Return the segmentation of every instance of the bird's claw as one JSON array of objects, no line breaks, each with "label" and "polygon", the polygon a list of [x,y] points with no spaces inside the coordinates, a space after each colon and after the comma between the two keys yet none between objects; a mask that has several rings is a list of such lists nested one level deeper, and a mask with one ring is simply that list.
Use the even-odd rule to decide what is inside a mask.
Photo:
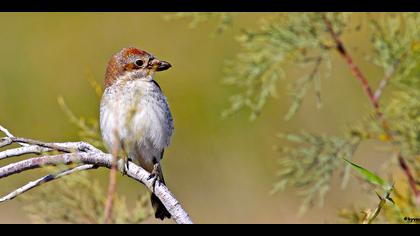
[{"label": "bird's claw", "polygon": [[123,163],[122,174],[123,176],[127,174],[127,172],[129,169],[129,162],[128,157],[123,157]]},{"label": "bird's claw", "polygon": [[152,191],[155,192],[155,188],[157,183],[159,187],[160,185],[161,187],[162,180],[161,178],[160,167],[159,163],[155,163],[153,169],[151,173],[148,177],[147,180],[149,180],[153,179],[152,182]]}]

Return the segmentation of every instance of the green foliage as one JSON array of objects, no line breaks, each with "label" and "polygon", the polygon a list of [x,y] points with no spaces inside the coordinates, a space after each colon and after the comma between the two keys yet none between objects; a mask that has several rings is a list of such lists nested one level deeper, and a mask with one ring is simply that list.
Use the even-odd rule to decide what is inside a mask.
[{"label": "green foliage", "polygon": [[355,170],[362,176],[370,183],[381,187],[384,189],[390,189],[390,186],[381,178],[372,172],[346,159],[343,160],[346,162]]},{"label": "green foliage", "polygon": [[[406,220],[406,217],[417,218],[419,217],[419,212],[416,205],[411,196],[412,194],[410,188],[402,188],[402,191],[398,191],[394,188],[384,192],[383,196],[378,195],[379,201],[375,209],[368,208],[361,210],[354,207],[349,209],[341,209],[338,214],[341,219],[345,222],[354,223],[385,223],[392,223],[396,224],[407,223],[417,223],[415,222],[410,222]],[[391,198],[391,194],[395,195]]]},{"label": "green foliage", "polygon": [[[291,94],[293,101],[289,111],[285,118],[290,119],[298,110],[310,87],[314,87],[317,95],[316,100],[319,108],[321,103],[320,94],[321,66],[324,70],[322,74],[327,78],[331,68],[331,41],[323,23],[322,15],[317,13],[293,13],[289,14],[279,13],[273,13],[259,20],[259,30],[243,29],[236,39],[243,50],[232,60],[226,62],[226,77],[224,81],[227,85],[235,87],[240,91],[230,98],[231,106],[223,112],[223,116],[228,116],[240,110],[245,108],[251,111],[251,120],[255,119],[260,113],[264,106],[270,98],[277,97],[277,90],[280,79],[286,78],[285,68],[295,67],[300,70],[311,70],[310,76],[304,75],[299,79],[293,80]],[[219,18],[219,23],[218,32],[223,32],[232,22],[235,16],[231,13],[179,13],[166,16],[170,19],[191,18],[190,27],[195,27],[199,24],[214,18]],[[333,20],[333,27],[340,35],[349,19],[349,13],[328,13],[327,16]]]},{"label": "green foliage", "polygon": [[[237,88],[237,93],[230,98],[231,107],[222,114],[226,116],[241,110],[250,110],[252,120],[258,117],[269,99],[278,97],[277,91],[281,81],[292,81],[288,89],[292,98],[291,106],[285,116],[286,121],[296,114],[311,88],[315,90],[317,105],[321,106],[321,81],[328,76],[332,66],[332,55],[344,50],[335,42],[335,36],[341,39],[362,29],[369,31],[370,48],[364,53],[371,66],[383,70],[383,77],[375,81],[381,81],[379,86],[372,86],[373,82],[368,78],[371,88],[379,100],[386,122],[379,118],[373,109],[361,115],[362,119],[354,124],[339,137],[305,132],[279,135],[283,139],[288,140],[290,144],[282,148],[279,163],[278,180],[274,186],[274,193],[289,187],[299,188],[304,200],[300,212],[305,212],[315,201],[322,205],[324,196],[329,189],[333,173],[342,169],[343,188],[348,180],[350,168],[355,169],[368,182],[387,187],[382,195],[378,195],[380,200],[374,210],[344,209],[338,214],[348,222],[359,223],[384,222],[403,223],[403,216],[418,216],[418,208],[414,202],[412,192],[406,191],[401,195],[405,180],[397,181],[395,188],[390,188],[381,178],[364,168],[350,161],[359,144],[366,140],[377,140],[386,145],[392,144],[393,152],[397,151],[402,154],[414,171],[414,177],[420,178],[420,27],[420,13],[270,13],[263,16],[256,29],[244,26],[237,38],[242,50],[226,64],[226,84]],[[343,40],[347,53],[354,55],[353,49],[357,47],[354,42]],[[297,70],[299,75],[292,78],[286,72]],[[331,23],[332,28],[336,35],[331,34],[327,22]],[[351,68],[350,62],[339,61]],[[387,162],[387,168],[391,167],[393,162]],[[383,93],[391,95],[384,98]],[[391,152],[389,157],[396,157]],[[394,200],[389,196],[395,194]],[[391,177],[395,173],[390,171]]]},{"label": "green foliage", "polygon": [[[96,180],[92,180],[91,175],[84,171],[64,177],[56,182],[50,183],[36,190],[31,194],[26,194],[22,195],[21,199],[25,204],[24,209],[28,214],[34,223],[102,223],[104,215],[104,207],[107,195]],[[112,215],[111,223],[141,223],[151,215],[151,211],[148,207],[149,197],[145,195],[137,200],[134,207],[128,207],[124,196],[115,195],[114,211]],[[54,171],[54,168],[47,168],[47,170]]]},{"label": "green foliage", "polygon": [[394,75],[391,83],[404,89],[411,88],[420,88],[419,66],[420,54],[419,42],[420,36],[420,31],[417,26],[420,22],[420,15],[417,13],[388,13],[386,14],[382,14],[368,15],[369,25],[372,32],[371,40],[374,53],[370,56],[370,60],[376,65],[382,69],[385,73],[389,73],[393,71]]},{"label": "green foliage", "polygon": [[[280,138],[285,139],[294,144],[294,146],[287,146],[282,148],[281,151],[283,158],[279,159],[280,169],[277,174],[279,180],[274,186],[273,192],[284,190],[288,186],[298,187],[301,191],[300,193],[304,198],[300,211],[302,215],[308,208],[313,205],[315,201],[318,201],[320,206],[324,204],[323,200],[325,195],[330,189],[330,182],[335,172],[339,170],[344,159],[351,158],[353,154],[360,142],[359,137],[354,137],[350,139],[339,137],[331,137],[303,132],[300,134],[283,134],[279,135]],[[342,171],[349,171],[344,169]]]},{"label": "green foliage", "polygon": [[[244,108],[251,110],[251,119],[255,119],[259,114],[270,97],[276,97],[279,80],[287,77],[285,70],[295,67],[300,70],[309,71],[299,79],[293,79],[291,94],[293,102],[285,118],[290,119],[298,110],[311,85],[316,89],[318,108],[320,104],[320,75],[328,76],[331,66],[331,41],[329,37],[321,14],[315,13],[296,13],[292,14],[276,14],[261,21],[259,30],[244,30],[238,38],[239,43],[243,49],[234,60],[228,62],[226,84],[238,87],[240,92],[230,98],[231,107],[224,112],[225,116]],[[335,20],[333,26],[339,34],[344,29],[349,15],[341,13],[331,13],[327,16]],[[321,67],[325,70],[321,75]]]},{"label": "green foliage", "polygon": [[215,32],[217,34],[223,33],[226,29],[230,27],[232,23],[234,13],[225,13],[197,12],[179,12],[177,13],[173,13],[165,15],[166,20],[186,19],[190,19],[189,27],[192,28],[196,28],[200,24],[208,21],[215,18],[217,19],[217,28]]},{"label": "green foliage", "polygon": [[401,149],[404,155],[411,156],[420,155],[420,105],[419,101],[420,97],[420,92],[416,89],[407,89],[403,91],[398,91],[394,92],[393,96],[386,107],[385,113],[389,119],[395,134],[396,140],[402,148]]},{"label": "green foliage", "polygon": [[[378,216],[381,211],[385,206],[388,202],[395,206],[395,201],[391,198],[391,194],[394,190],[394,186],[389,185],[388,183],[377,175],[370,171],[346,159],[343,160],[347,163],[357,172],[368,182],[374,185],[381,187],[382,190],[385,190],[384,196],[382,196],[377,193],[379,199],[379,203],[374,211],[369,210],[365,211],[364,219],[359,223],[371,224]],[[360,220],[360,218],[355,216],[355,214],[350,214],[351,218],[355,219]]]},{"label": "green foliage", "polygon": [[[420,160],[419,156],[420,150],[420,132],[419,128],[420,122],[419,118],[420,112],[419,108],[420,94],[417,86],[411,88],[404,85],[405,78],[401,75],[395,74],[393,78],[401,78],[401,80],[394,82],[399,89],[393,92],[392,96],[384,106],[384,112],[389,122],[394,138],[394,142],[415,172],[415,176],[420,176]],[[347,222],[358,223],[409,223],[403,219],[408,216],[414,217],[418,217],[418,207],[414,200],[411,190],[407,189],[403,195],[399,194],[395,201],[390,196],[396,190],[388,185],[384,180],[362,167],[350,162],[353,168],[357,170],[361,175],[365,177],[366,181],[380,186],[387,191],[382,196],[378,195],[379,201],[375,209],[356,210],[355,208],[351,209],[343,209],[339,212],[339,216]],[[372,114],[368,113],[366,118],[362,124],[349,130],[349,133],[365,139],[376,139],[387,142],[390,141]],[[311,151],[305,150],[305,145],[300,145],[297,147],[292,147],[293,152],[301,153],[306,158],[315,159]],[[302,159],[283,156],[281,162],[289,160],[301,163],[295,165],[303,165]],[[304,171],[309,180],[318,176],[310,171]],[[276,183],[275,188],[284,184],[288,180],[281,176],[280,181]],[[311,195],[307,194],[304,199],[304,203],[301,210],[306,210],[306,204]],[[419,66],[410,68],[407,73],[413,74],[417,73]],[[300,187],[299,183],[293,181],[290,186]],[[288,170],[284,165],[280,165],[280,171]],[[413,86],[416,79],[412,79],[410,86]],[[308,191],[314,191],[312,187],[307,187]],[[340,155],[332,155],[331,158],[336,158]],[[290,178],[299,178],[299,176],[290,176]]]}]

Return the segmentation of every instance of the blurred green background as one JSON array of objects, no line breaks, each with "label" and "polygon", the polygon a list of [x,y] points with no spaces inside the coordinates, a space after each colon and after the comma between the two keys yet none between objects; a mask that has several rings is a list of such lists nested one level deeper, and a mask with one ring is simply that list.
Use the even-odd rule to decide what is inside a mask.
[{"label": "blurred green background", "polygon": [[[254,122],[249,122],[249,113],[244,111],[223,120],[220,113],[229,106],[228,98],[235,90],[222,84],[224,61],[233,58],[240,50],[234,36],[243,27],[252,28],[264,13],[246,13],[238,14],[232,27],[222,34],[212,37],[217,22],[204,22],[195,29],[188,28],[189,19],[165,20],[162,13],[0,13],[1,38],[0,36],[0,123],[16,135],[48,141],[78,141],[77,128],[71,124],[58,105],[57,97],[61,95],[76,114],[94,118],[98,117],[99,99],[85,77],[91,76],[101,84],[106,66],[111,55],[124,47],[133,46],[149,51],[159,58],[170,62],[173,66],[170,70],[157,74],[156,78],[168,98],[175,121],[175,133],[163,162],[167,184],[196,223],[314,223],[335,222],[338,209],[352,205],[365,207],[366,201],[361,199],[362,194],[354,182],[345,190],[339,189],[339,180],[328,195],[324,209],[316,207],[300,218],[297,214],[301,200],[294,189],[274,195],[269,194],[273,184],[277,167],[276,160],[279,156],[274,147],[283,145],[275,136],[277,132],[297,131],[302,129],[329,134],[339,133],[347,123],[358,120],[369,107],[362,90],[341,60],[334,60],[331,78],[324,80],[322,85],[324,106],[320,111],[315,108],[315,96],[310,94],[305,100],[302,108],[293,120],[286,122],[283,117],[290,103],[285,82],[280,82],[278,98],[270,101],[260,117]],[[0,223],[22,223],[31,222],[22,209],[22,202],[15,200],[0,205]],[[32,171],[0,180],[0,193],[4,194],[38,176],[40,171]],[[354,49],[354,56],[368,76],[380,78],[380,71],[365,70],[367,66],[363,53],[359,53],[366,38],[362,30],[360,34],[343,39],[360,48]],[[374,171],[379,171],[381,166],[374,166],[360,156],[369,155],[371,163],[382,158],[383,151],[370,149],[367,144],[363,144],[356,154],[355,160]],[[144,187],[127,178],[119,177],[118,191],[131,199],[145,191]],[[108,179],[107,170],[96,170],[90,176],[101,180],[105,187]],[[287,77],[293,78],[298,72],[288,71]],[[10,161],[1,161],[2,167]]]}]

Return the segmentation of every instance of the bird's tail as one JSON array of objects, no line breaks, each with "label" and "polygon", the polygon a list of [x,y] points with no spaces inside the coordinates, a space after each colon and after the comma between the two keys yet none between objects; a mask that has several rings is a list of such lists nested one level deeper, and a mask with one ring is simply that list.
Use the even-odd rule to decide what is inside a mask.
[{"label": "bird's tail", "polygon": [[[163,204],[157,196],[153,193],[151,195],[151,204],[155,211],[155,217],[158,219],[163,220],[166,218],[170,219],[171,217],[171,215]],[[166,182],[164,181],[162,172],[160,170],[160,179],[163,185]]]},{"label": "bird's tail", "polygon": [[170,219],[171,217],[171,215],[167,210],[163,204],[157,196],[153,193],[152,192],[151,199],[151,203],[155,211],[155,217],[158,219],[163,220],[166,218]]}]

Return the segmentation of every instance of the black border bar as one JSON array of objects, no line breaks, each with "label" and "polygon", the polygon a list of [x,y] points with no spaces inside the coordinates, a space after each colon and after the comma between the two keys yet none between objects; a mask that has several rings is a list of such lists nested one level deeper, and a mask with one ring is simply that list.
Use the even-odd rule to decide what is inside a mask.
[{"label": "black border bar", "polygon": [[420,10],[420,0],[353,0],[256,0],[17,0],[0,2],[0,11],[11,11],[28,12],[33,11],[76,12],[173,12],[189,12],[193,11],[206,12],[277,12],[295,11],[297,12],[308,11],[401,11],[415,11]]}]

